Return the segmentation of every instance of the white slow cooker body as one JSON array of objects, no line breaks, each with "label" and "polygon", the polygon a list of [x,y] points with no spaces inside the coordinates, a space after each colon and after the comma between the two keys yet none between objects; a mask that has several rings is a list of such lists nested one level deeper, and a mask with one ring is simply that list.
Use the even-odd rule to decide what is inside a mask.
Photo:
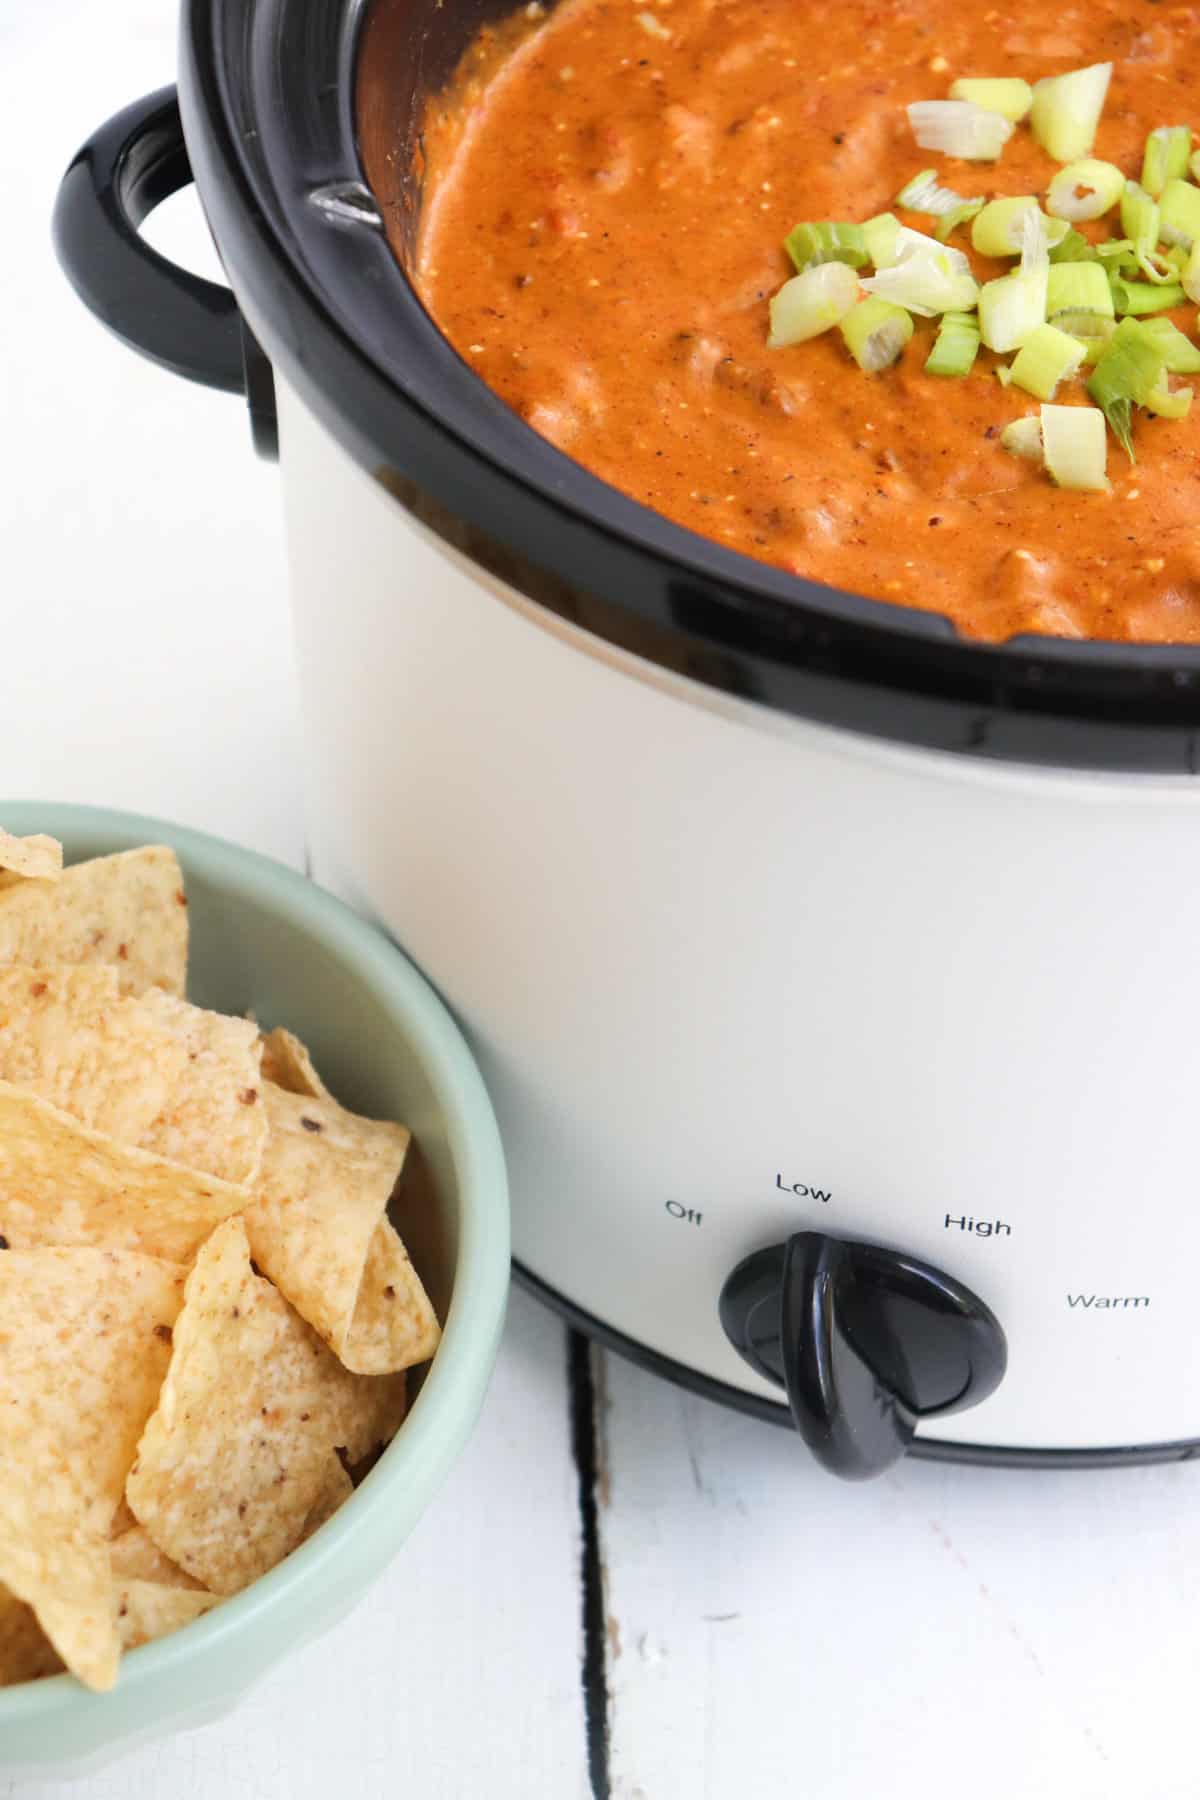
[{"label": "white slow cooker body", "polygon": [[516,1258],[558,1294],[641,1347],[752,1396],[782,1397],[738,1358],[718,1323],[717,1298],[726,1275],[750,1251],[812,1226],[913,1252],[968,1283],[999,1316],[1008,1338],[1009,1372],[992,1398],[928,1429],[943,1442],[1060,1452],[1200,1439],[1200,1334],[1193,1327],[1193,1274],[1200,1252],[1196,1133],[1199,999],[1200,786],[1186,778],[1059,773],[920,751],[801,722],[671,675],[564,624],[449,550],[363,472],[280,382],[281,448],[317,876],[384,924],[434,979],[469,1031],[496,1105],[509,1158]]}]

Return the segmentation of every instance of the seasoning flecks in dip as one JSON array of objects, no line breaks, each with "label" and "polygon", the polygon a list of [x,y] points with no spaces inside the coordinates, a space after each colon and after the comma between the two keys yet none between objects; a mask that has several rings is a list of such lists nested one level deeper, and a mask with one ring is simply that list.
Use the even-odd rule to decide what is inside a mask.
[{"label": "seasoning flecks in dip", "polygon": [[[940,380],[924,371],[941,321],[921,319],[896,363],[864,375],[839,329],[785,348],[767,348],[769,302],[794,270],[782,246],[797,221],[864,220],[888,211],[925,233],[935,222],[897,205],[897,195],[926,167],[962,196],[1045,195],[1061,166],[1019,125],[994,162],[965,162],[917,148],[906,107],[945,96],[959,77],[1045,78],[1111,60],[1112,82],[1091,153],[1139,179],[1147,134],[1200,116],[1194,58],[1200,46],[1200,6],[1113,0],[1049,11],[1032,0],[937,0],[910,6],[855,0],[820,11],[785,0],[568,0],[544,18],[534,6],[524,41],[481,34],[451,91],[431,105],[423,141],[431,173],[419,251],[418,286],[434,319],[479,375],[533,427],[586,467],[660,513],[730,548],[842,589],[946,613],[966,635],[999,640],[1019,632],[1200,643],[1200,406],[1180,420],[1137,412],[1134,464],[1109,437],[1107,493],[1068,492],[999,444],[1007,423],[1039,410],[1030,394],[996,379],[1001,358],[984,349],[966,378]],[[981,284],[1016,266],[974,252],[969,223],[953,235]],[[1164,314],[1194,339],[1197,311],[1191,302]],[[1078,228],[1092,239],[1120,232],[1115,217]],[[1087,404],[1086,367],[1066,399]]]}]

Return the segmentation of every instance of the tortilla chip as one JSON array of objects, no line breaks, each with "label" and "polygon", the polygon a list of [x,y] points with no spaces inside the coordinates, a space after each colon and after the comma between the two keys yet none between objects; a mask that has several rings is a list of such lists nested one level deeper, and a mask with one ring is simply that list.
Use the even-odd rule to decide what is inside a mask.
[{"label": "tortilla chip", "polygon": [[234,1594],[271,1568],[297,1544],[312,1510],[327,1489],[329,1452],[342,1447],[355,1462],[377,1443],[389,1441],[404,1414],[404,1383],[394,1378],[351,1377],[269,1282],[253,1273],[242,1219],[230,1219],[217,1229],[198,1255],[175,1328],[172,1358],[156,1410],[147,1425],[125,1487],[129,1505],[161,1550],[213,1593]]},{"label": "tortilla chip", "polygon": [[110,1554],[114,1581],[118,1584],[136,1580],[160,1586],[195,1590],[200,1585],[159,1550],[143,1526],[137,1523],[124,1501],[121,1508],[133,1522],[119,1534],[110,1539]]},{"label": "tortilla chip", "polygon": [[[261,1092],[270,1130],[257,1190],[243,1215],[254,1260],[350,1369],[371,1376],[394,1372],[431,1357],[439,1338],[438,1323],[419,1280],[385,1214],[410,1141],[408,1132],[394,1124],[361,1119],[331,1100],[288,1093],[266,1081]],[[367,1304],[362,1323],[357,1319],[360,1290]]]},{"label": "tortilla chip", "polygon": [[43,1471],[44,1483],[19,1490],[6,1463],[0,1478],[0,1580],[16,1599],[28,1603],[53,1647],[69,1669],[90,1688],[103,1691],[115,1683],[120,1651],[108,1548],[102,1536],[79,1520],[85,1506],[62,1471]]},{"label": "tortilla chip", "polygon": [[0,887],[15,885],[24,880],[54,881],[61,877],[63,862],[62,846],[56,839],[45,835],[20,837],[0,829]]},{"label": "tortilla chip", "polygon": [[219,1603],[219,1597],[196,1587],[182,1588],[136,1579],[116,1584],[117,1629],[123,1650],[131,1650],[167,1635],[192,1621]]},{"label": "tortilla chip", "polygon": [[0,962],[115,964],[122,993],[135,994],[157,987],[181,996],[185,988],[188,930],[182,875],[174,852],[164,846],[150,846],[77,864],[65,870],[59,881],[23,881],[0,889]]},{"label": "tortilla chip", "polygon": [[350,1326],[340,1354],[346,1368],[365,1374],[380,1374],[414,1365],[432,1357],[440,1340],[440,1327],[427,1294],[393,1225],[384,1217],[372,1235]]},{"label": "tortilla chip", "polygon": [[182,1302],[185,1272],[173,1264],[134,1252],[76,1248],[47,1248],[25,1252],[14,1249],[0,1255],[0,1388],[5,1446],[0,1468],[0,1485],[43,1482],[64,1468],[73,1478],[73,1492],[82,1496],[88,1522],[103,1536],[109,1530],[141,1432],[154,1407],[170,1361],[172,1328]]},{"label": "tortilla chip", "polygon": [[260,1053],[255,1028],[246,1021],[204,1011],[157,990],[138,997],[118,997],[116,970],[110,966],[0,965],[0,1080],[27,1087],[97,1131],[228,1181],[253,1180],[260,1163],[268,1125],[257,1105]]},{"label": "tortilla chip", "polygon": [[283,1027],[277,1027],[263,1037],[262,1054],[262,1077],[290,1093],[332,1100],[332,1095],[317,1073],[308,1049],[299,1038]]},{"label": "tortilla chip", "polygon": [[33,1610],[0,1583],[0,1688],[62,1672],[64,1665],[40,1626]]},{"label": "tortilla chip", "polygon": [[322,1525],[326,1523],[354,1491],[354,1484],[339,1458],[334,1454],[329,1457],[322,1480],[323,1484],[303,1524],[299,1542],[307,1541]]},{"label": "tortilla chip", "polygon": [[135,1519],[126,1502],[122,1496],[110,1525],[109,1535],[110,1543],[114,1542],[126,1533],[135,1530],[140,1530]]},{"label": "tortilla chip", "polygon": [[188,1264],[213,1227],[245,1204],[248,1190],[184,1168],[85,1128],[74,1118],[25,1090],[0,1081],[0,1237],[14,1250],[66,1244],[134,1250],[180,1264]]}]

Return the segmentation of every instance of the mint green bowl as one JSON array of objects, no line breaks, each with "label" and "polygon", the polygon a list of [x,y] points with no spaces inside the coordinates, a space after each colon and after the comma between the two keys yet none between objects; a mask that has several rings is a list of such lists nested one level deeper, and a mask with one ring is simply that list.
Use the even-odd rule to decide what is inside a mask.
[{"label": "mint green bowl", "polygon": [[192,942],[189,998],[230,1013],[252,1012],[264,1025],[287,1024],[310,1045],[317,1065],[339,1098],[361,1112],[406,1122],[419,1149],[402,1187],[396,1220],[444,1324],[443,1340],[397,1437],[352,1497],[311,1540],[253,1586],[174,1635],[126,1655],[115,1690],[93,1695],[67,1675],[0,1690],[0,1776],[82,1774],[123,1750],[221,1716],[275,1663],[343,1618],[390,1561],[443,1481],[471,1432],[493,1367],[504,1316],[509,1276],[509,1214],[503,1154],[492,1109],[474,1061],[451,1017],[428,983],[390,942],[336,899],[272,860],[155,819],[85,807],[0,803],[0,824],[17,834],[48,832],[62,840],[69,862],[154,841],[174,846],[186,874]]}]

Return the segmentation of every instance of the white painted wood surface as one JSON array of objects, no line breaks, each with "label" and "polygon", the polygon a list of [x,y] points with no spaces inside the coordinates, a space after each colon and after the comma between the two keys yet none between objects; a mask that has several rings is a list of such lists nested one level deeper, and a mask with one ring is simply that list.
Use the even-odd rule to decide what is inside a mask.
[{"label": "white painted wood surface", "polygon": [[727,1800],[734,1795],[856,1800],[879,1795],[987,1800],[1194,1800],[1199,1788],[1190,1735],[1200,1668],[1200,1470],[1194,1465],[1079,1473],[992,1471],[907,1462],[874,1483],[833,1484],[805,1459],[795,1439],[665,1386],[629,1364],[607,1358],[602,1406],[602,1517],[611,1649],[613,1800]]},{"label": "white painted wood surface", "polygon": [[[600,1354],[600,1530],[610,1651],[611,1793],[621,1800],[824,1800],[949,1800],[1196,1800],[1191,1724],[1200,1672],[1200,1467],[1049,1476],[905,1466],[880,1483],[848,1489],[817,1475],[792,1439],[683,1395]],[[172,78],[175,16],[169,0],[52,0],[44,6],[0,6],[0,215],[6,224],[0,327],[0,794],[106,802],[160,812],[299,862],[305,843],[278,507],[273,470],[253,460],[240,402],[183,384],[139,362],[89,321],[53,265],[47,224],[58,173],[86,130],[128,99]],[[0,1784],[1,1800],[138,1800],[193,1793],[201,1800],[314,1800],[331,1793],[437,1800],[582,1800],[588,1791],[580,1668],[579,1521],[561,1326],[518,1294],[483,1421],[463,1463],[387,1576],[343,1628],[283,1666],[226,1722],[128,1758],[81,1784]],[[181,199],[155,233],[198,256],[195,218]]]}]

